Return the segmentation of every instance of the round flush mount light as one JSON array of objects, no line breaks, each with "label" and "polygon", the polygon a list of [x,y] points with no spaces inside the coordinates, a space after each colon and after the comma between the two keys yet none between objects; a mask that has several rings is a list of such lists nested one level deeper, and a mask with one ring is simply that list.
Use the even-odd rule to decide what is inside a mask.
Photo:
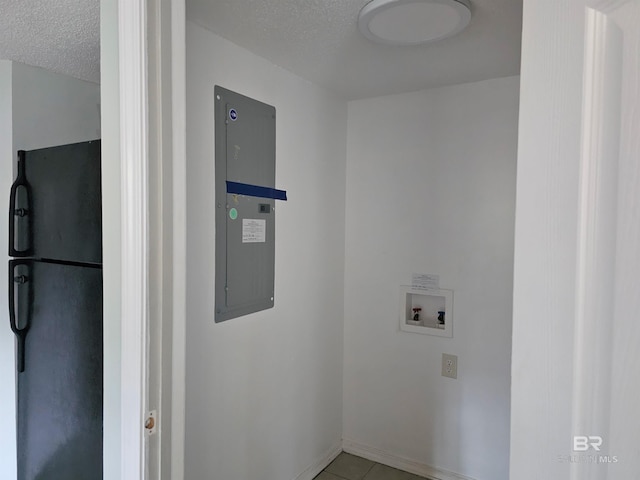
[{"label": "round flush mount light", "polygon": [[408,46],[429,43],[457,34],[467,26],[471,18],[470,2],[466,0],[373,0],[362,8],[358,17],[358,28],[364,36],[375,42],[388,45]]}]

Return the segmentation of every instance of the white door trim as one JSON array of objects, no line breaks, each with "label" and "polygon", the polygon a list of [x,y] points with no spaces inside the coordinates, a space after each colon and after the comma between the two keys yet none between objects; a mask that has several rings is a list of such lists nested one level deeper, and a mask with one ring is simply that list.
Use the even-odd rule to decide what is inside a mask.
[{"label": "white door trim", "polygon": [[185,0],[171,0],[171,51],[172,119],[173,139],[172,143],[173,207],[172,217],[173,235],[173,315],[172,347],[171,452],[171,480],[184,480],[185,454],[185,398],[186,386],[185,382],[186,362],[186,190],[186,25]]},{"label": "white door trim", "polygon": [[[630,379],[639,377],[640,363],[636,348],[640,334],[637,321],[638,255],[638,146],[637,85],[640,0],[526,0],[524,12],[515,251],[510,476],[519,479],[578,479],[631,478],[639,470],[636,451],[638,388]],[[586,437],[587,447],[577,446]]]},{"label": "white door trim", "polygon": [[118,0],[119,57],[121,196],[121,254],[122,268],[121,297],[122,301],[121,324],[121,479],[146,479],[144,425],[147,391],[147,338],[148,316],[148,224],[148,107],[146,23],[146,2],[142,0]]},{"label": "white door trim", "polygon": [[[589,7],[586,12],[582,140],[580,168],[580,197],[578,207],[578,229],[576,287],[576,303],[574,335],[572,431],[576,434],[580,432],[596,432],[599,436],[609,439],[609,429],[612,352],[612,324],[602,320],[611,317],[615,302],[616,233],[617,229],[616,211],[621,108],[622,58],[622,36],[607,15]],[[577,463],[571,465],[571,479],[588,479],[593,465]]]}]

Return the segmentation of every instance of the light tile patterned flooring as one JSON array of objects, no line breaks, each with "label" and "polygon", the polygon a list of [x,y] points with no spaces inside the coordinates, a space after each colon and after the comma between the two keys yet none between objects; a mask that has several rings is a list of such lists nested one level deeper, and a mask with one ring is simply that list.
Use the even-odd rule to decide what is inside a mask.
[{"label": "light tile patterned flooring", "polygon": [[425,480],[424,478],[396,469],[356,456],[343,452],[313,480]]}]

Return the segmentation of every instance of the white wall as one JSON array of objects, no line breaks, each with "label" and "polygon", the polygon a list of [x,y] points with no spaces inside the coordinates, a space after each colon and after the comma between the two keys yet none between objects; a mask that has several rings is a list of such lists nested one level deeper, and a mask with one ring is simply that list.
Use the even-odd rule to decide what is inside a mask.
[{"label": "white wall", "polygon": [[[100,86],[91,83],[22,64],[3,60],[0,64],[0,173],[0,192],[4,192],[4,202],[8,201],[8,193],[13,180],[17,149],[31,149],[95,139],[100,137]],[[7,296],[3,293],[0,298],[0,406],[0,478],[16,478],[15,411],[15,368],[14,337],[9,328]],[[5,255],[8,250],[7,241],[8,235],[6,218],[0,221],[0,248]],[[6,275],[0,275],[0,292],[7,292]]]},{"label": "white wall", "polygon": [[[15,381],[15,343],[14,336],[9,327],[7,297],[6,293],[8,288],[7,275],[0,274],[0,382],[1,386],[0,395],[0,478],[16,478]],[[4,202],[8,202],[9,196],[8,192],[13,181],[13,153],[11,76],[12,62],[5,60],[0,60],[0,192],[4,192],[0,198]],[[8,247],[8,225],[5,218],[0,218],[0,250],[3,256],[3,261],[0,265],[0,271],[5,270],[6,266]],[[8,206],[0,211],[7,212]]]},{"label": "white wall", "polygon": [[103,470],[105,480],[121,480],[121,363],[120,359],[121,349],[121,203],[120,123],[118,13],[118,2],[111,0],[100,0],[100,26],[101,34],[100,49],[101,63],[101,132],[102,180],[103,270],[104,391]]},{"label": "white wall", "polygon": [[[315,467],[340,447],[342,428],[343,284],[346,129],[346,104],[325,91],[189,22],[187,28],[187,277],[186,479],[273,480],[312,479]],[[214,319],[214,88],[217,84],[277,107],[277,148],[276,187],[288,190],[289,201],[277,203],[276,231],[275,308],[215,325]]]},{"label": "white wall", "polygon": [[[361,452],[376,452],[484,480],[508,479],[512,276],[518,98],[519,78],[508,78],[350,102],[348,113],[344,368],[344,445]],[[440,287],[454,289],[454,336],[450,339],[398,331],[399,285],[411,283],[412,272],[440,274]],[[442,352],[458,355],[458,380],[440,377]]]},{"label": "white wall", "polygon": [[13,115],[14,149],[28,150],[85,141],[100,138],[100,85],[56,73],[40,68],[13,62]]},{"label": "white wall", "polygon": [[[571,444],[573,434],[599,435],[600,432],[572,432],[572,418],[578,411],[573,400],[576,286],[579,205],[582,93],[584,74],[583,60],[585,4],[579,0],[528,0],[524,2],[521,76],[522,80],[518,148],[517,196],[514,267],[512,389],[511,478],[522,480],[581,478],[570,473],[575,467],[567,462],[558,461],[558,456],[572,455]],[[532,468],[532,451],[538,460]]]}]

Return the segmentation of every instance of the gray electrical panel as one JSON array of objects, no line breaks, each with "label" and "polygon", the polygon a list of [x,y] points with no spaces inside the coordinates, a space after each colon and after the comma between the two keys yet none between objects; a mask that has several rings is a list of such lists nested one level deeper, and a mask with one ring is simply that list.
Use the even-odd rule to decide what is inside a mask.
[{"label": "gray electrical panel", "polygon": [[217,86],[214,91],[215,97],[215,179],[216,198],[215,279],[215,321],[219,322],[274,307],[275,222],[275,199],[286,199],[286,193],[275,189],[275,108],[271,106]]}]

